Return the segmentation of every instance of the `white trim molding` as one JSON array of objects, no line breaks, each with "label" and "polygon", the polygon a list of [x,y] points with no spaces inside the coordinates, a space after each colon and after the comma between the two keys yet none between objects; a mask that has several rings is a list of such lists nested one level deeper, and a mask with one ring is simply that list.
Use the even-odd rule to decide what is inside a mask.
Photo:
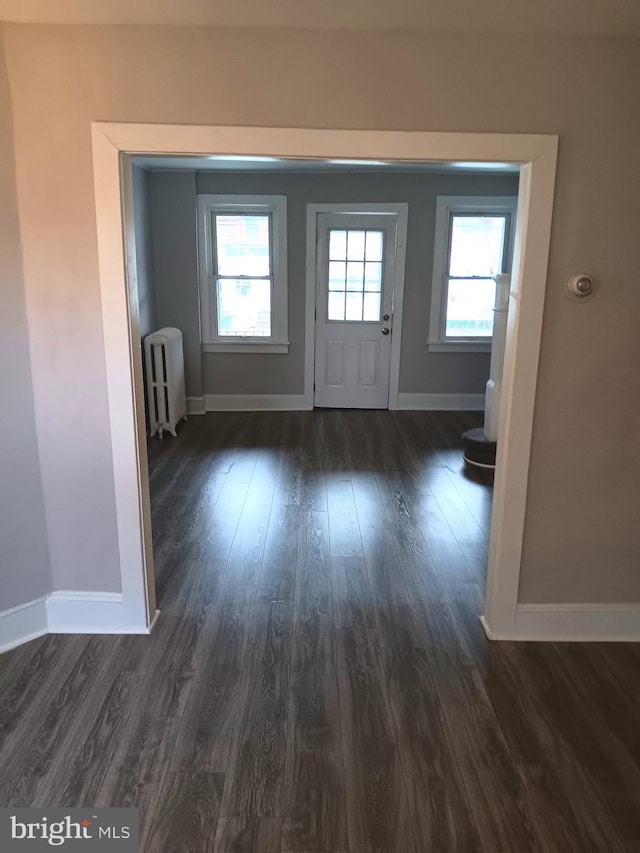
[{"label": "white trim molding", "polygon": [[[197,198],[198,251],[200,299],[200,315],[202,350],[206,352],[271,352],[284,353],[288,352],[287,204],[287,197],[279,195],[238,195],[200,194]],[[233,278],[228,274],[223,276],[218,269],[218,263],[214,249],[217,214],[262,215],[269,218],[269,276],[255,276],[270,283],[270,335],[266,337],[228,336],[219,333],[217,286],[220,278]]]},{"label": "white trim molding", "polygon": [[47,595],[0,613],[0,653],[47,634],[79,634],[149,634],[160,612],[156,612],[150,626],[141,626],[131,619],[124,602],[122,593],[63,590],[51,592]]},{"label": "white trim molding", "polygon": [[53,591],[48,597],[46,604],[48,629],[50,633],[138,633],[144,631],[132,630],[127,625],[123,610],[123,598],[122,593],[63,591]]},{"label": "white trim molding", "polygon": [[613,603],[609,604],[581,603],[561,603],[555,604],[523,603],[518,605],[514,630],[508,632],[491,630],[483,616],[481,620],[487,636],[491,640],[574,642],[640,642],[640,603]]},{"label": "white trim molding", "polygon": [[259,343],[256,341],[248,343],[239,343],[235,340],[229,343],[205,343],[201,345],[201,351],[208,353],[219,353],[284,354],[288,353],[290,341]]},{"label": "white trim molding", "polygon": [[[134,280],[131,288],[129,271],[135,264],[130,155],[269,156],[284,158],[446,162],[513,163],[520,168],[517,219],[499,425],[501,440],[498,445],[485,606],[485,622],[495,635],[513,633],[515,628],[527,498],[531,443],[554,196],[558,136],[533,134],[215,126],[111,122],[92,123],[94,190],[110,436],[123,606],[137,625],[149,627],[154,617],[155,607],[142,374]],[[308,374],[305,368],[305,397],[308,392]],[[305,325],[309,342],[309,319]]]},{"label": "white trim molding", "polygon": [[6,652],[24,643],[42,636],[48,633],[46,605],[47,595],[31,601],[8,609],[0,613],[0,653]]},{"label": "white trim molding", "polygon": [[206,394],[204,398],[206,411],[288,411],[307,410],[314,407],[309,405],[306,396],[290,394],[280,395],[228,395]]},{"label": "white trim molding", "polygon": [[503,248],[502,267],[498,272],[506,272],[511,269],[514,241],[517,198],[509,196],[464,196],[438,195],[436,202],[436,223],[434,239],[434,259],[431,286],[431,296],[427,343],[429,351],[440,352],[474,352],[491,351],[491,336],[483,338],[477,336],[448,338],[445,333],[446,325],[446,297],[449,279],[448,270],[451,248],[450,237],[453,217],[458,214],[493,214],[505,217],[505,231]]},{"label": "white trim molding", "polygon": [[480,411],[484,409],[485,403],[485,393],[406,393],[398,394],[398,409],[403,410],[446,411]]},{"label": "white trim molding", "polygon": [[206,411],[205,400],[203,395],[198,397],[186,397],[186,407],[187,415],[203,415]]}]

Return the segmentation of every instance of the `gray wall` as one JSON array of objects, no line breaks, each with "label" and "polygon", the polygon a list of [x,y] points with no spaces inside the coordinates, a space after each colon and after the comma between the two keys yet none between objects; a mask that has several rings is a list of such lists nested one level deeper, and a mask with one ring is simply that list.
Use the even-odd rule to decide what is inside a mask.
[{"label": "gray wall", "polygon": [[156,320],[158,327],[171,326],[179,328],[182,332],[185,362],[185,380],[187,396],[195,397],[203,395],[200,338],[199,303],[197,256],[196,182],[194,172],[163,172],[160,181],[157,173],[151,175],[151,197]]},{"label": "gray wall", "polygon": [[0,397],[3,409],[0,445],[0,612],[46,594],[53,586],[49,560],[46,521],[37,442],[30,357],[17,206],[11,108],[2,37],[0,33]]},{"label": "gray wall", "polygon": [[[289,335],[291,343],[288,354],[202,354],[202,393],[219,394],[302,394],[304,382],[304,332],[306,256],[306,206],[310,203],[384,202],[409,202],[409,210],[403,335],[399,391],[418,393],[483,393],[489,370],[489,354],[429,353],[426,344],[430,305],[436,195],[517,195],[517,176],[506,176],[397,173],[322,174],[198,172],[195,176],[196,193],[278,194],[288,196]],[[193,222],[195,199],[186,192],[192,173],[152,172],[154,234],[156,257],[162,256],[163,267],[156,263],[157,305],[162,301],[168,313],[177,311],[169,325],[177,325],[189,310],[188,329],[197,333],[197,271],[192,260],[197,250]],[[188,358],[199,362],[200,356],[192,346]],[[169,245],[172,256],[169,268],[165,268]],[[190,375],[196,372],[196,365],[189,364]],[[156,227],[156,218],[162,222],[162,227]]]},{"label": "gray wall", "polygon": [[153,257],[151,215],[151,195],[149,173],[144,169],[134,164],[132,169],[133,177],[133,198],[136,250],[137,282],[140,328],[141,338],[145,336],[156,329],[155,293],[153,283]]}]

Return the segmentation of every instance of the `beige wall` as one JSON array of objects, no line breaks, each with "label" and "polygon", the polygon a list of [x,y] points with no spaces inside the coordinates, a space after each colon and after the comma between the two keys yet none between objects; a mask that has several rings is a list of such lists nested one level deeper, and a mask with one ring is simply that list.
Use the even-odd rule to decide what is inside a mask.
[{"label": "beige wall", "polygon": [[[9,78],[13,93],[18,187],[37,416],[43,450],[42,473],[51,530],[51,553],[56,582],[76,588],[117,588],[113,484],[111,479],[91,175],[90,122],[94,120],[322,127],[559,133],[560,154],[528,499],[521,597],[524,601],[640,600],[640,539],[637,535],[640,456],[634,435],[640,425],[637,366],[640,295],[636,255],[640,217],[640,123],[637,88],[640,77],[640,47],[632,39],[508,38],[405,34],[144,28],[6,26]],[[563,298],[560,285],[565,274],[590,269],[601,279],[595,300],[578,306]]]},{"label": "beige wall", "polygon": [[42,487],[40,478],[24,290],[16,191],[10,96],[6,73],[3,42],[0,33],[0,400],[3,412],[0,439],[0,612],[40,597],[53,589],[48,556],[47,533]]}]

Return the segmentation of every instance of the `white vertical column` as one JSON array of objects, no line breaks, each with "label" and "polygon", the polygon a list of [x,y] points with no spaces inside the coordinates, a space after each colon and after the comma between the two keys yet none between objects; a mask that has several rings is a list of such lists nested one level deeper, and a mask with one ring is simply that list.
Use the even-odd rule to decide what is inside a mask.
[{"label": "white vertical column", "polygon": [[486,386],[484,432],[487,439],[491,441],[497,441],[503,366],[507,323],[507,318],[511,278],[511,274],[500,274],[495,276],[496,286],[493,332],[490,367],[490,376]]}]

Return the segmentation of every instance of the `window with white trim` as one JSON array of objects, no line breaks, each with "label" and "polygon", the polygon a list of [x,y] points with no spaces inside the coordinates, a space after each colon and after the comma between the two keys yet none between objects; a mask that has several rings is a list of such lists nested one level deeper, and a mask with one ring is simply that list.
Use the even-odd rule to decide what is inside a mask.
[{"label": "window with white trim", "polygon": [[437,196],[434,247],[434,259],[428,341],[429,351],[453,352],[458,351],[477,352],[490,351],[493,328],[493,312],[495,300],[495,275],[510,271],[512,261],[517,197],[475,197]]},{"label": "window with white trim", "polygon": [[198,195],[198,227],[200,274],[200,299],[202,350],[210,352],[287,352],[289,343],[287,332],[288,301],[287,296],[287,229],[285,196],[206,195]]}]

